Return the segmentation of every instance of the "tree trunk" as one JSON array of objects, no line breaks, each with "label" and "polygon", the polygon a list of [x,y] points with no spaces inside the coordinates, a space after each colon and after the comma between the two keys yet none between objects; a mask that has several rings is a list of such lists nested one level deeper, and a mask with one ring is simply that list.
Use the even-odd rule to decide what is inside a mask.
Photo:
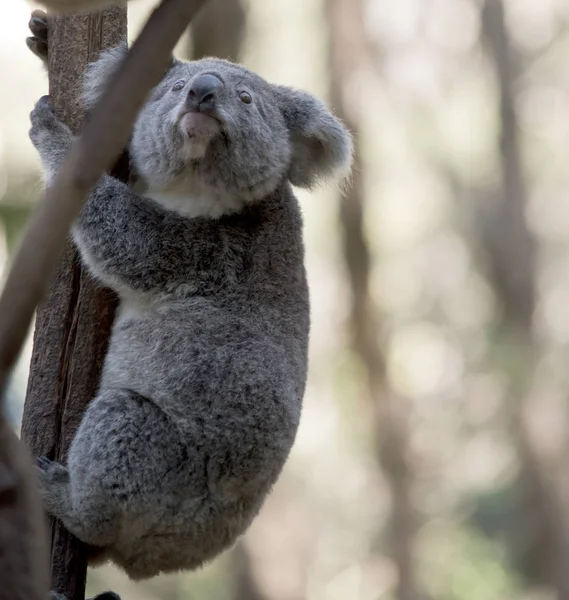
[{"label": "tree trunk", "polygon": [[246,12],[242,0],[212,0],[204,8],[191,25],[191,35],[188,50],[188,57],[195,60],[210,56],[227,59],[235,62],[239,61],[239,54],[244,36],[246,23]]},{"label": "tree trunk", "polygon": [[565,565],[569,550],[569,534],[566,521],[566,513],[555,482],[555,473],[551,472],[532,433],[532,424],[528,414],[529,393],[537,352],[533,331],[533,315],[535,307],[535,243],[525,223],[527,192],[520,155],[519,128],[515,105],[514,68],[511,45],[506,27],[502,0],[485,0],[482,12],[483,33],[493,59],[500,96],[501,135],[500,150],[502,177],[502,195],[494,213],[487,220],[486,243],[489,253],[495,287],[503,303],[503,327],[510,338],[507,350],[512,357],[518,357],[515,371],[508,373],[510,384],[509,413],[513,438],[518,450],[522,467],[522,482],[524,486],[524,522],[532,551],[539,563],[541,574],[549,585],[555,589],[558,600],[569,600],[569,571]]},{"label": "tree trunk", "polygon": [[[32,357],[22,425],[22,436],[35,456],[45,455],[53,460],[64,461],[71,441],[88,403],[96,393],[100,371],[106,350],[117,300],[110,291],[97,286],[94,281],[80,266],[77,253],[69,241],[47,299],[38,307]],[[100,50],[126,41],[127,30],[126,9],[113,8],[102,13],[52,18],[49,30],[49,81],[50,93],[56,112],[74,131],[78,129],[84,117],[80,99],[83,74],[86,64],[96,58]],[[84,600],[88,550],[58,522],[50,520],[52,588],[64,594],[71,600]],[[112,174],[126,180],[127,168],[123,157]]]},{"label": "tree trunk", "polygon": [[0,408],[0,600],[45,600],[48,589],[47,539],[44,520],[33,472],[33,467],[28,449],[18,440]]},{"label": "tree trunk", "polygon": [[366,371],[367,401],[373,420],[378,463],[383,471],[390,488],[391,498],[390,549],[398,574],[396,594],[399,600],[416,600],[419,596],[416,585],[413,564],[414,519],[410,496],[412,473],[406,457],[407,449],[407,425],[403,417],[402,399],[396,396],[386,380],[384,358],[379,343],[379,326],[375,309],[369,290],[371,263],[370,253],[364,230],[364,212],[365,196],[363,182],[363,170],[360,137],[362,126],[360,115],[347,110],[344,99],[352,96],[350,90],[343,87],[351,85],[352,78],[361,69],[367,67],[367,73],[373,72],[374,66],[372,45],[365,32],[362,0],[328,0],[327,4],[331,43],[331,87],[332,103],[338,116],[346,123],[354,136],[356,155],[359,159],[350,187],[340,199],[340,221],[343,234],[344,255],[352,292],[351,321],[354,350]]}]

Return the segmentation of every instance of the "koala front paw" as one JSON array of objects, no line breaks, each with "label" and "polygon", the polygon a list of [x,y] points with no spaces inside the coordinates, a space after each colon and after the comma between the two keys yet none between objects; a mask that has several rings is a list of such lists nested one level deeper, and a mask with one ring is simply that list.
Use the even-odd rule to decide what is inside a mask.
[{"label": "koala front paw", "polygon": [[67,126],[60,122],[53,111],[49,96],[42,96],[37,102],[34,108],[30,114],[31,128],[29,132],[30,137],[35,147],[41,152],[41,145],[51,140],[55,143],[65,143],[70,141],[72,137],[71,132]]},{"label": "koala front paw", "polygon": [[49,96],[44,96],[39,99],[30,115],[31,125],[29,133],[30,138],[33,144],[39,153],[48,177],[52,176],[63,160],[73,140],[73,136],[69,128],[58,119],[53,111],[50,101]]},{"label": "koala front paw", "polygon": [[47,63],[48,51],[48,16],[44,11],[38,10],[33,10],[28,26],[32,35],[26,38],[26,42],[29,49],[45,63]]}]

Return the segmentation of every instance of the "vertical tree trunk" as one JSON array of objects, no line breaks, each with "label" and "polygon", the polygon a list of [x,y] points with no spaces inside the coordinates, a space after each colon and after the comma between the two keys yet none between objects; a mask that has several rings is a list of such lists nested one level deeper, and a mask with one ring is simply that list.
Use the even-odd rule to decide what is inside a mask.
[{"label": "vertical tree trunk", "polygon": [[45,600],[48,588],[47,539],[44,520],[33,472],[33,468],[28,449],[20,442],[7,421],[0,406],[0,600]]},{"label": "vertical tree trunk", "polygon": [[508,373],[510,380],[510,415],[512,432],[520,457],[524,490],[525,523],[533,555],[539,561],[541,574],[555,590],[558,600],[569,600],[569,573],[566,562],[569,551],[569,538],[565,510],[555,483],[555,474],[551,472],[531,434],[531,423],[525,410],[536,354],[533,332],[533,315],[535,307],[535,244],[525,222],[525,212],[527,193],[520,156],[519,129],[515,107],[514,70],[511,45],[506,27],[503,0],[485,0],[482,12],[483,33],[493,59],[500,96],[501,133],[500,150],[502,177],[502,198],[488,222],[486,245],[489,251],[495,286],[502,301],[504,309],[503,326],[512,339],[507,351],[514,357],[518,355],[519,361],[513,361],[518,370]]},{"label": "vertical tree trunk", "polygon": [[209,56],[221,58],[237,62],[245,32],[246,18],[246,11],[242,0],[212,0],[204,8],[191,25],[191,36],[188,49],[188,57],[194,60]]},{"label": "vertical tree trunk", "polygon": [[328,0],[327,4],[331,43],[331,86],[332,102],[338,116],[342,118],[354,135],[356,154],[359,159],[350,188],[340,199],[340,220],[343,233],[344,255],[352,292],[351,320],[353,336],[353,347],[365,370],[367,382],[367,399],[374,422],[377,459],[389,484],[391,496],[390,544],[392,556],[398,572],[396,595],[399,600],[415,600],[419,597],[413,567],[413,551],[414,520],[410,496],[412,474],[406,457],[407,434],[401,401],[390,388],[385,377],[384,359],[379,343],[379,331],[376,312],[369,290],[371,258],[364,230],[364,208],[365,198],[360,148],[361,123],[359,114],[353,115],[346,109],[344,99],[351,96],[350,90],[343,87],[351,85],[352,78],[360,68],[369,67],[373,70],[373,52],[364,25],[362,0]]},{"label": "vertical tree trunk", "polygon": [[[75,250],[69,242],[47,299],[38,307],[30,372],[22,426],[22,436],[35,456],[45,455],[54,460],[64,461],[71,440],[88,403],[96,393],[101,368],[115,311],[115,298],[110,291],[99,287],[81,267]],[[76,132],[84,117],[80,99],[83,73],[86,64],[96,58],[100,50],[125,41],[127,33],[126,9],[113,8],[102,13],[52,18],[49,29],[49,86],[56,113]],[[51,554],[52,588],[63,593],[71,600],[84,600],[87,564],[86,547],[64,529],[61,523],[51,521]],[[123,159],[113,174],[126,180],[126,167]]]}]

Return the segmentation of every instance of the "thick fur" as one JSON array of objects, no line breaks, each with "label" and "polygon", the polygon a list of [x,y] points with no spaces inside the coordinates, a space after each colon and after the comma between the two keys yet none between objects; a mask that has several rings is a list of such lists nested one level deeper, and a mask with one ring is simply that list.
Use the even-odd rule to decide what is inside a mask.
[{"label": "thick fur", "polygon": [[[39,464],[40,489],[46,510],[62,520],[70,531],[122,567],[135,580],[165,572],[196,568],[226,549],[247,529],[280,473],[296,436],[306,382],[309,309],[300,212],[290,183],[305,186],[349,168],[352,144],[345,129],[318,100],[303,92],[272,85],[242,66],[213,58],[195,62],[176,61],[149,98],[137,119],[129,151],[142,187],[140,193],[105,175],[91,193],[73,229],[73,237],[91,274],[120,294],[121,306],[115,322],[98,395],[89,406],[70,449],[67,466],[42,459]],[[30,136],[43,161],[49,183],[73,141],[69,129],[57,120],[45,96],[32,111]],[[87,72],[85,102],[92,107],[124,52],[124,48],[105,53]],[[201,76],[207,73],[223,81],[208,117],[187,112],[188,98]]]}]

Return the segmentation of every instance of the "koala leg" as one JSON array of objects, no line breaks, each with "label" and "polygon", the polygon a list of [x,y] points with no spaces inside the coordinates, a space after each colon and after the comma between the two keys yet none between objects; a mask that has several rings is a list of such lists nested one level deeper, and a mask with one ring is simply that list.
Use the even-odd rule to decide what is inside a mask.
[{"label": "koala leg", "polygon": [[181,473],[185,474],[189,462],[186,445],[182,443],[178,433],[162,410],[146,398],[128,389],[103,388],[88,406],[70,447],[67,467],[43,458],[38,461],[38,474],[40,493],[46,510],[61,521],[68,530],[85,543],[102,548],[130,547],[137,552],[144,536],[177,509],[177,495],[173,493],[180,487]]}]

